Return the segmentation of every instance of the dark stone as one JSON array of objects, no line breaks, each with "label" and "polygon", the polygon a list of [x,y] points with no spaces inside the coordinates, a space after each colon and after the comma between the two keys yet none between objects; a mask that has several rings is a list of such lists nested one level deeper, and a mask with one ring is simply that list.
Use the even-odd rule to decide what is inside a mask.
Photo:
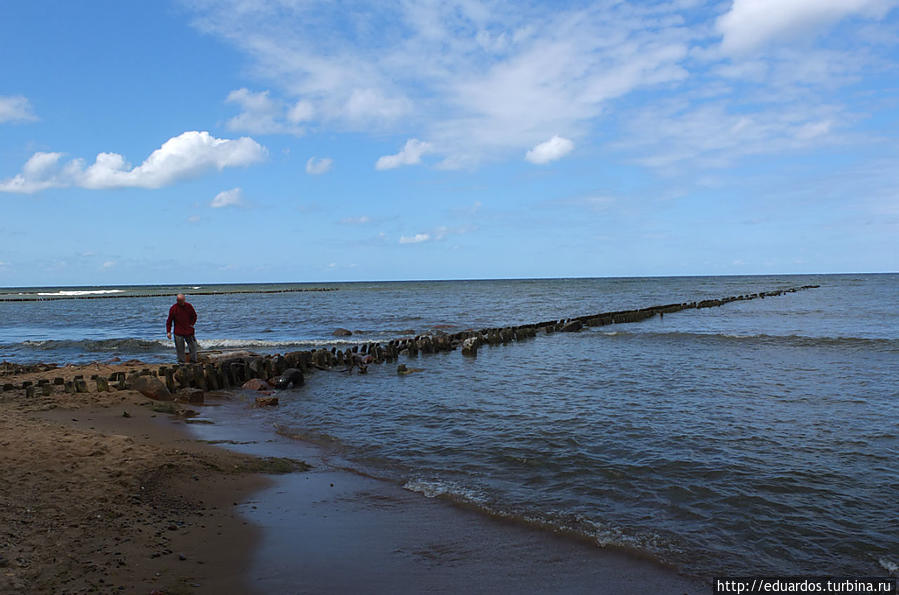
[{"label": "dark stone", "polygon": [[74,381],[74,386],[76,393],[87,393],[88,389],[86,381],[82,378],[76,378]]},{"label": "dark stone", "polygon": [[282,390],[300,386],[304,384],[304,375],[299,369],[291,368],[284,371],[275,381],[275,387]]},{"label": "dark stone", "polygon": [[338,328],[333,332],[333,336],[340,337],[347,337],[352,335],[353,334],[350,330],[343,328]]},{"label": "dark stone", "polygon": [[147,397],[155,400],[166,401],[172,400],[172,395],[166,386],[158,377],[152,376],[134,376],[128,380],[129,388],[137,391]]}]

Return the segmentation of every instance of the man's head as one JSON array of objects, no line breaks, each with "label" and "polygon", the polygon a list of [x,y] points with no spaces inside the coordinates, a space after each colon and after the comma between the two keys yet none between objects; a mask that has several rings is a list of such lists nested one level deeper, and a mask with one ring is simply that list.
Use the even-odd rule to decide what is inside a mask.
[{"label": "man's head", "polygon": [[180,293],[176,295],[176,302],[179,304],[184,304],[186,301],[185,295]]}]

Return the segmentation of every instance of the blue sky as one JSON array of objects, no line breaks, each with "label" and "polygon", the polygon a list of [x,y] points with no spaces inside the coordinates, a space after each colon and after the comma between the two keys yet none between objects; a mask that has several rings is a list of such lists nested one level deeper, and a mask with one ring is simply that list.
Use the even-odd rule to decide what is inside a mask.
[{"label": "blue sky", "polygon": [[33,0],[6,2],[0,15],[0,285],[255,282],[405,279],[898,271],[899,253],[899,0],[766,0],[642,2],[359,1],[336,3],[311,0],[62,3]]}]

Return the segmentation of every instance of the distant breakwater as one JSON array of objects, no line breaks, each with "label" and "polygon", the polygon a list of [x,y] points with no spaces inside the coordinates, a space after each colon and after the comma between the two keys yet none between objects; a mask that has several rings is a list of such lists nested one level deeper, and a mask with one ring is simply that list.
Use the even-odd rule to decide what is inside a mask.
[{"label": "distant breakwater", "polygon": [[[42,301],[100,299],[163,297],[171,297],[173,292],[163,293],[145,293],[121,295],[117,294],[89,295],[50,295],[44,296],[30,295],[11,297],[0,297],[0,302],[27,302]],[[188,293],[192,296],[246,294],[264,294],[339,291],[339,288],[286,288],[284,289],[266,289],[226,290],[222,291],[206,290],[198,291],[193,289]]]},{"label": "distant breakwater", "polygon": [[[262,356],[249,353],[225,353],[208,356],[203,363],[150,367],[130,373],[115,372],[107,376],[93,375],[91,379],[99,392],[137,388],[147,384],[145,376],[158,377],[158,389],[164,388],[162,398],[170,398],[180,391],[186,391],[191,402],[202,402],[202,391],[224,390],[240,386],[252,379],[268,380],[279,377],[289,370],[298,370],[305,374],[315,370],[330,370],[343,366],[343,371],[365,373],[368,365],[395,362],[401,356],[414,358],[421,354],[432,354],[460,349],[463,356],[476,358],[478,349],[484,345],[501,345],[536,337],[538,333],[577,332],[587,327],[632,323],[685,310],[718,307],[734,302],[768,298],[820,287],[816,284],[723,298],[654,306],[640,309],[609,312],[521,325],[461,331],[453,334],[439,333],[394,339],[384,344],[377,342],[358,345],[343,350],[333,347]],[[39,393],[48,394],[57,386],[70,393],[91,392],[86,379],[76,376],[72,381],[59,378],[42,380],[36,385],[27,380],[19,386],[9,383],[0,384],[2,391],[16,390],[21,387],[29,397]],[[22,365],[3,362],[0,375],[13,375],[50,369],[48,364]],[[397,371],[402,374],[410,371],[401,363]]]}]

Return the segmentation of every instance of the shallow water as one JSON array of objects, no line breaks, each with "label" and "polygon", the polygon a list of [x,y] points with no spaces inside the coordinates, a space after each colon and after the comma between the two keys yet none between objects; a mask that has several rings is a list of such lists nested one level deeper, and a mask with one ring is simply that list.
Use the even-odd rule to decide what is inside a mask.
[{"label": "shallow water", "polygon": [[[280,409],[248,413],[262,434],[271,431],[316,443],[356,467],[420,493],[464,502],[498,515],[591,538],[599,544],[635,549],[695,574],[885,574],[899,558],[899,382],[899,275],[501,281],[337,284],[338,292],[191,297],[200,315],[198,338],[205,347],[247,345],[264,352],[332,341],[336,326],[367,331],[346,341],[368,341],[448,325],[448,330],[523,323],[613,310],[741,294],[807,284],[821,284],[820,289],[701,310],[690,310],[638,323],[588,329],[581,333],[545,335],[520,343],[481,349],[476,359],[463,358],[457,351],[404,362],[423,371],[400,377],[391,366],[372,366],[365,377],[317,371],[302,389],[282,393]],[[147,360],[172,358],[163,325],[169,298],[0,303],[0,359],[74,361],[135,356]]]}]

